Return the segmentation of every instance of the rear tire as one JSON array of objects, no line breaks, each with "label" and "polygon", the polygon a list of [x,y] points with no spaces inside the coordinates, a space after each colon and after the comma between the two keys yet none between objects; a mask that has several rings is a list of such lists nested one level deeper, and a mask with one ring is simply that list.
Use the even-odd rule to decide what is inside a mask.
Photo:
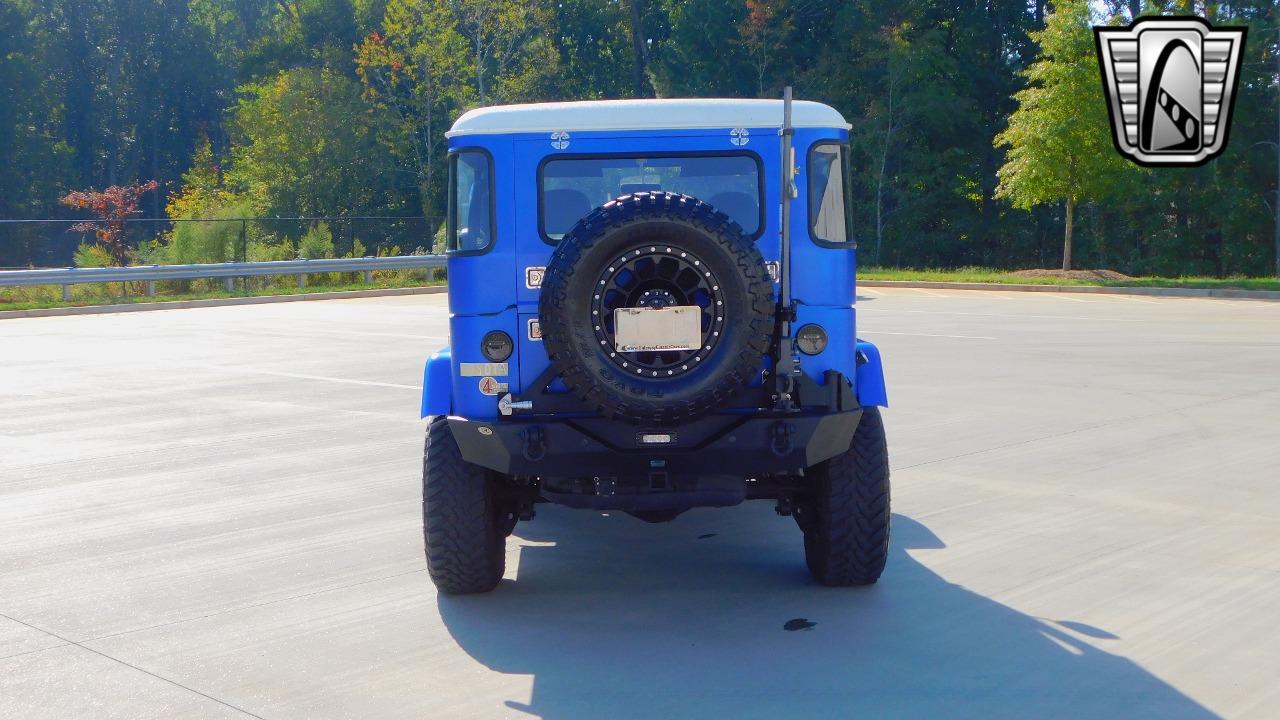
[{"label": "rear tire", "polygon": [[430,577],[440,592],[447,594],[467,594],[489,592],[497,586],[505,572],[505,514],[498,498],[497,479],[485,469],[465,462],[444,416],[436,416],[430,421],[424,455],[423,492],[423,522],[425,553]]},{"label": "rear tire", "polygon": [[884,428],[878,408],[870,407],[864,409],[849,450],[809,469],[807,475],[811,488],[810,496],[796,506],[796,520],[804,531],[806,563],[813,577],[821,584],[831,586],[858,586],[876,583],[885,567],[890,539],[890,488],[888,456]]}]

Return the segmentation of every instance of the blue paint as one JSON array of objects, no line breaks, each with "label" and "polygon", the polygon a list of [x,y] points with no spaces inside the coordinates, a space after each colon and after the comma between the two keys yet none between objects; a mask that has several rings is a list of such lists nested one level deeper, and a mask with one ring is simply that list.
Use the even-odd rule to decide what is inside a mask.
[{"label": "blue paint", "polygon": [[445,347],[431,356],[425,364],[421,408],[421,418],[433,415],[449,415],[452,410],[451,388],[452,368],[450,347]]},{"label": "blue paint", "polygon": [[858,352],[866,358],[866,362],[857,367],[855,392],[861,405],[888,407],[887,396],[880,353],[877,347],[870,342],[858,340],[856,346]]},{"label": "blue paint", "polygon": [[[723,152],[748,152],[759,160],[763,191],[764,220],[757,244],[767,262],[779,260],[781,183],[780,138],[776,127],[749,127],[746,145],[734,144],[730,127],[712,129],[573,131],[568,147],[557,148],[548,133],[508,132],[461,134],[449,139],[450,153],[480,148],[492,159],[494,236],[484,252],[452,255],[448,263],[451,348],[436,354],[427,364],[422,411],[424,415],[449,413],[475,419],[497,419],[497,396],[480,393],[480,377],[461,375],[461,364],[486,362],[479,347],[482,336],[493,329],[509,333],[515,341],[515,350],[508,362],[508,375],[494,379],[508,384],[510,393],[522,392],[550,364],[542,342],[530,336],[530,321],[537,321],[539,289],[528,284],[527,269],[548,266],[554,247],[542,238],[539,226],[539,170],[550,157],[579,155]],[[856,251],[852,243],[836,249],[810,241],[809,199],[806,175],[811,149],[820,142],[848,142],[848,131],[841,127],[796,129],[794,143],[799,173],[792,215],[792,279],[799,320],[794,329],[810,322],[821,324],[830,338],[827,348],[816,356],[801,356],[802,371],[821,383],[826,370],[836,370],[855,381],[857,393],[863,405],[886,405],[879,354],[873,345],[856,341],[856,316],[854,308]],[[854,350],[861,350],[869,361],[858,367]]]}]

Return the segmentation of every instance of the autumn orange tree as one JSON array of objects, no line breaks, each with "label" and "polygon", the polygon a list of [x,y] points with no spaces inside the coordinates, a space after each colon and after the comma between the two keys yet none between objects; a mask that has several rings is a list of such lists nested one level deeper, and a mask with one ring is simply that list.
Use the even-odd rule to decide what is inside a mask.
[{"label": "autumn orange tree", "polygon": [[69,207],[88,210],[100,220],[77,223],[71,227],[74,232],[94,232],[96,238],[110,253],[116,265],[125,266],[128,260],[128,249],[124,239],[125,219],[139,212],[139,200],[142,194],[158,189],[157,181],[120,186],[111,186],[101,191],[91,189],[83,191],[73,191],[60,198],[60,203]]}]

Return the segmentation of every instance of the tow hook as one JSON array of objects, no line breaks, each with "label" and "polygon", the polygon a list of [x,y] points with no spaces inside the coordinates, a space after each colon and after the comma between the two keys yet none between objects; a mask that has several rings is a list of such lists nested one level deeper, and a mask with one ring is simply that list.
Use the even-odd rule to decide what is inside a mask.
[{"label": "tow hook", "polygon": [[521,433],[523,440],[523,444],[522,453],[525,458],[531,461],[537,461],[543,459],[546,454],[546,446],[544,432],[540,426],[535,425],[524,429]]},{"label": "tow hook", "polygon": [[531,400],[513,401],[511,393],[507,393],[498,401],[498,408],[501,415],[508,416],[512,415],[514,410],[532,410],[533,404]]},{"label": "tow hook", "polygon": [[793,448],[792,436],[793,428],[790,423],[779,421],[773,425],[771,449],[774,454],[780,456],[784,456],[792,452]]}]

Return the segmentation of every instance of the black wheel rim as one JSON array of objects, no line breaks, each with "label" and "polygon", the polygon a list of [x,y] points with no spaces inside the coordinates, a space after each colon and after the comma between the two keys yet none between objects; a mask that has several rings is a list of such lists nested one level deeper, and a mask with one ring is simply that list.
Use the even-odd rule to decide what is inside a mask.
[{"label": "black wheel rim", "polygon": [[[723,335],[725,307],[723,289],[718,279],[702,259],[680,246],[668,244],[647,244],[628,249],[612,262],[598,278],[592,303],[592,325],[601,348],[618,367],[637,377],[656,379],[676,377],[692,371],[707,359]],[[701,342],[698,348],[681,351],[618,352],[614,328],[614,311],[620,308],[649,307],[696,306],[701,308]]]}]

